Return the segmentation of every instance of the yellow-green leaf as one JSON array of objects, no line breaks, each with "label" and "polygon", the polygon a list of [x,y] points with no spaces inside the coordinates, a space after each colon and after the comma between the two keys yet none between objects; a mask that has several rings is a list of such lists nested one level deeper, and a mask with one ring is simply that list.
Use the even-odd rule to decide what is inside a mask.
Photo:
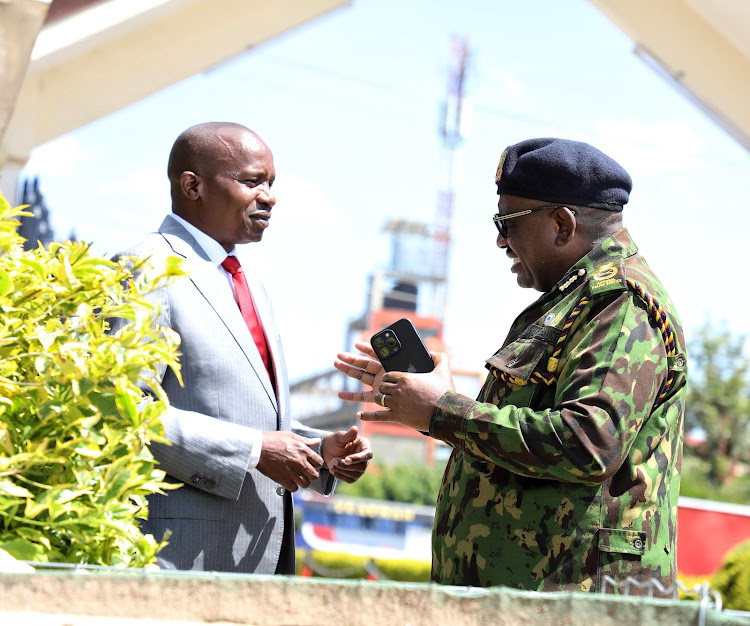
[{"label": "yellow-green leaf", "polygon": [[7,270],[0,268],[0,296],[4,296],[10,293],[13,289],[13,281],[10,276]]},{"label": "yellow-green leaf", "polygon": [[29,490],[15,483],[8,479],[0,479],[0,496],[5,496],[25,498],[32,498],[35,496]]}]

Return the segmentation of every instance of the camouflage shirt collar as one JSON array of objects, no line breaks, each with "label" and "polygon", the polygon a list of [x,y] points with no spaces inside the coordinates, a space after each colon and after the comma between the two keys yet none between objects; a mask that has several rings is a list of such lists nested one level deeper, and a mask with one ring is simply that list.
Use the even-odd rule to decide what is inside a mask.
[{"label": "camouflage shirt collar", "polygon": [[580,278],[590,274],[597,268],[608,262],[620,261],[636,254],[638,249],[625,227],[606,238],[573,266],[566,273],[553,290],[556,293],[563,293],[580,284]]}]

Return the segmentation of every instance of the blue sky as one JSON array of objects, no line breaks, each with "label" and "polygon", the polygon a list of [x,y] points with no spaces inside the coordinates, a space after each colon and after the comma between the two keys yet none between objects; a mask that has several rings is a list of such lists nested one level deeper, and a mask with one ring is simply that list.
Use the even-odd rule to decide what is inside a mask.
[{"label": "blue sky", "polygon": [[539,294],[518,288],[505,254],[496,248],[491,216],[496,210],[494,171],[503,147],[529,137],[554,136],[591,142],[621,163],[634,178],[634,189],[623,217],[640,249],[672,294],[688,333],[706,322],[745,333],[749,298],[743,284],[750,219],[750,155],[634,55],[632,43],[585,0],[462,0],[355,0],[352,4],[35,150],[25,172],[40,177],[59,237],[73,230],[99,253],[111,253],[132,244],[158,225],[170,206],[165,165],[172,142],[185,127],[208,120],[237,121],[257,131],[275,152],[277,205],[265,239],[242,252],[272,294],[293,380],[327,369],[344,342],[346,323],[364,312],[368,276],[386,260],[388,241],[381,229],[387,218],[434,221],[440,170],[439,110],[446,92],[451,36],[467,37],[472,55],[466,89],[471,108],[471,124],[460,151],[452,229],[453,243],[445,334],[454,367],[477,370],[500,345],[515,315]]}]

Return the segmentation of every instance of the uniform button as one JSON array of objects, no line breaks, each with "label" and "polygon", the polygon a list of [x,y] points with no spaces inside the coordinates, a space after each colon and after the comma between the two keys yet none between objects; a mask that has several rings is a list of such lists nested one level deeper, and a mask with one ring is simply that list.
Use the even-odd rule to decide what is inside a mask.
[{"label": "uniform button", "polygon": [[285,488],[281,486],[276,487],[276,491],[277,495],[282,496],[283,496],[285,492]]},{"label": "uniform button", "polygon": [[636,538],[633,543],[634,547],[639,550],[643,549],[643,540],[640,538]]},{"label": "uniform button", "polygon": [[681,356],[678,356],[676,360],[676,364],[680,367],[684,367],[685,365],[685,360],[684,356],[680,355]]},{"label": "uniform button", "polygon": [[198,475],[194,475],[190,479],[192,483],[197,484],[199,483],[201,479],[200,478]]}]

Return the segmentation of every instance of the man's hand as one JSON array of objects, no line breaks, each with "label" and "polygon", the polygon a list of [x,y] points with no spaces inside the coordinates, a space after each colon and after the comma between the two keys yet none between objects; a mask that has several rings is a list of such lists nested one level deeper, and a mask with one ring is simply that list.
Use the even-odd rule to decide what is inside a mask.
[{"label": "man's hand", "polygon": [[263,433],[263,438],[260,458],[257,465],[259,471],[281,485],[289,491],[294,492],[300,487],[307,488],[319,475],[317,469],[323,465],[323,459],[310,448],[321,442],[320,438],[305,438],[288,431],[270,431]]},{"label": "man's hand", "polygon": [[339,397],[344,400],[359,402],[368,402],[382,406],[387,410],[361,411],[356,416],[364,421],[384,421],[395,422],[425,432],[429,431],[430,420],[440,398],[445,392],[455,390],[447,355],[443,353],[430,353],[436,366],[431,373],[419,373],[385,372],[375,356],[371,346],[362,342],[355,344],[356,348],[371,358],[345,353],[338,354],[338,359],[334,364],[337,369],[371,387],[369,390],[358,392],[339,392]]},{"label": "man's hand", "polygon": [[357,426],[353,426],[347,431],[340,431],[323,436],[321,452],[331,475],[350,484],[360,478],[365,471],[369,462],[373,455],[370,440],[359,435]]},{"label": "man's hand", "polygon": [[375,402],[374,395],[385,373],[381,363],[376,359],[374,350],[368,343],[356,342],[355,347],[370,358],[348,353],[338,353],[338,358],[334,363],[335,368],[352,378],[360,381],[365,385],[370,386],[369,390],[358,392],[341,391],[337,395],[344,400],[358,402]]}]

